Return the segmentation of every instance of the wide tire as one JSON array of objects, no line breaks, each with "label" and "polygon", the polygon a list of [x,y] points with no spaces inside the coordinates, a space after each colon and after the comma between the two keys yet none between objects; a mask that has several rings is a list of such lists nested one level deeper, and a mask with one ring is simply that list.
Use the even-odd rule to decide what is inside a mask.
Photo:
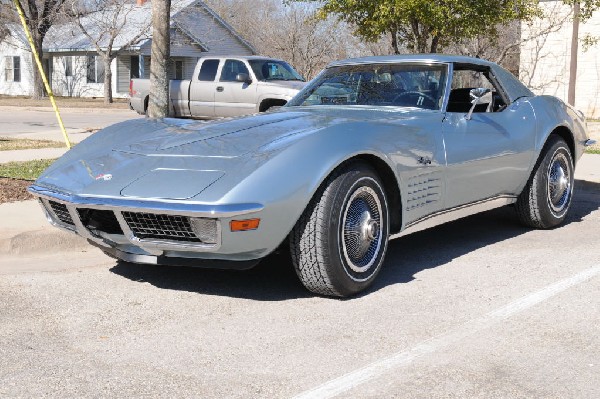
[{"label": "wide tire", "polygon": [[548,229],[563,223],[571,204],[574,186],[574,169],[572,156],[569,148],[563,139],[558,136],[554,135],[549,138],[529,180],[523,191],[518,198],[516,205],[517,214],[521,222],[527,226],[540,229]]},{"label": "wide tire", "polygon": [[349,296],[364,290],[373,282],[381,268],[387,247],[389,232],[389,221],[388,208],[385,192],[377,174],[370,166],[364,163],[353,163],[331,175],[314,196],[294,228],[290,236],[290,249],[296,272],[304,286],[314,293],[331,296]]}]

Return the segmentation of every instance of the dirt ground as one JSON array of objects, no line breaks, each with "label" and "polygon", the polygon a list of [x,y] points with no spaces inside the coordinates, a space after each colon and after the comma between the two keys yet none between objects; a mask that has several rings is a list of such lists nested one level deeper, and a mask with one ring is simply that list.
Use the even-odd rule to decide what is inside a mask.
[{"label": "dirt ground", "polygon": [[10,202],[20,201],[32,199],[33,197],[26,191],[28,186],[33,182],[30,181],[0,177],[0,204]]},{"label": "dirt ground", "polygon": [[[114,99],[113,104],[105,104],[103,98],[87,98],[65,97],[55,97],[59,108],[98,108],[121,109],[129,109],[128,103],[128,99]],[[36,107],[51,107],[52,105],[48,97],[40,100],[32,100],[31,98],[23,96],[8,96],[0,95],[0,106]]]}]

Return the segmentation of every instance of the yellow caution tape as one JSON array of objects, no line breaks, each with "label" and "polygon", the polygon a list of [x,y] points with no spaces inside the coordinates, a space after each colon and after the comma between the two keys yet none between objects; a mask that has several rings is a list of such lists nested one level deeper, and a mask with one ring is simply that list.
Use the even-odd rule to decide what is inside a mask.
[{"label": "yellow caution tape", "polygon": [[43,69],[39,54],[36,49],[31,35],[26,23],[25,15],[19,0],[13,0],[18,13],[35,60],[47,92],[54,110],[68,150],[72,147],[61,117],[51,88]]}]

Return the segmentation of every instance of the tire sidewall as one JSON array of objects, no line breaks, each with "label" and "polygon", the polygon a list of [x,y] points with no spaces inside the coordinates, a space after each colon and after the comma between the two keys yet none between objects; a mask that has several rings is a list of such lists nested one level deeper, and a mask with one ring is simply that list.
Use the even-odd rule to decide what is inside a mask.
[{"label": "tire sidewall", "polygon": [[[552,227],[561,223],[565,218],[571,205],[574,188],[574,169],[573,160],[569,149],[563,140],[558,139],[549,147],[536,173],[535,180],[536,178],[535,193],[537,198],[541,219],[547,227]],[[550,199],[548,193],[548,174],[552,161],[557,153],[561,153],[565,155],[569,163],[569,176],[571,188],[567,205],[558,213],[553,210],[549,203]]]},{"label": "tire sidewall", "polygon": [[[336,290],[344,295],[349,295],[365,289],[374,281],[382,266],[387,248],[389,232],[389,214],[386,195],[376,174],[369,168],[357,168],[341,175],[341,180],[331,204],[330,227],[328,234],[330,267],[328,271],[332,282],[336,282]],[[374,262],[365,272],[359,273],[351,269],[346,260],[343,251],[342,227],[346,208],[350,199],[355,191],[364,186],[371,188],[377,195],[381,205],[382,226],[380,228],[381,243]]]}]

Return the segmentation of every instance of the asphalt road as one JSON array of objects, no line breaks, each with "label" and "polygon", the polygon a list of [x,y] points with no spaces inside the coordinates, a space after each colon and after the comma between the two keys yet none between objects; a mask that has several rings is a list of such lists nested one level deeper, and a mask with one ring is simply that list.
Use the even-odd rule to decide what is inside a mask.
[{"label": "asphalt road", "polygon": [[534,231],[519,226],[511,208],[494,210],[396,240],[391,243],[384,268],[372,289],[357,298],[342,300],[312,296],[300,286],[285,255],[272,257],[253,270],[240,272],[145,266],[115,262],[94,249],[48,254],[0,258],[0,397],[184,397],[271,398],[276,397],[417,398],[600,398],[600,183],[577,181],[577,190],[567,224],[550,231]]},{"label": "asphalt road", "polygon": [[[22,108],[3,105],[0,109],[0,136],[7,137],[22,138],[62,140],[62,134],[54,112],[51,108],[40,107]],[[125,120],[142,117],[133,111],[126,109],[92,109],[62,108],[60,111],[64,126],[73,142],[79,142],[93,132],[105,127]]]}]

